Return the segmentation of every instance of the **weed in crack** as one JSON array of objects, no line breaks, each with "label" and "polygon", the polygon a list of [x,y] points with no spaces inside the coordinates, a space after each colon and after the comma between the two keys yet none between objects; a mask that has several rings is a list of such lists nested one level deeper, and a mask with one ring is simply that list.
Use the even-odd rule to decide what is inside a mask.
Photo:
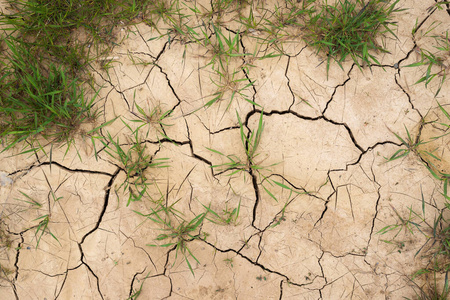
[{"label": "weed in crack", "polygon": [[[420,61],[404,67],[408,67],[427,66],[425,73],[415,84],[424,83],[426,88],[434,78],[440,78],[438,87],[434,96],[438,96],[450,70],[450,42],[449,33],[447,30],[445,34],[437,35],[431,35],[429,34],[442,24],[434,22],[429,27],[426,32],[422,34],[422,37],[431,37],[435,41],[437,45],[433,47],[438,51],[432,52],[429,50],[421,48],[416,48],[415,50],[420,53]],[[416,33],[417,29],[417,20],[416,25],[412,31],[413,37]]]},{"label": "weed in crack", "polygon": [[[145,140],[140,135],[140,127],[134,130],[125,122],[122,120],[124,124],[132,133],[132,140],[128,140],[129,145],[121,145],[119,139],[120,138],[114,139],[108,131],[106,140],[100,140],[105,147],[105,152],[111,157],[120,162],[120,166],[126,174],[126,178],[119,188],[119,189],[123,187],[123,191],[129,191],[127,206],[133,201],[138,201],[147,195],[147,189],[149,185],[153,184],[147,177],[144,171],[150,168],[166,168],[170,166],[167,164],[168,158],[155,158],[147,153],[147,146]],[[124,147],[128,148],[126,151]]]},{"label": "weed in crack", "polygon": [[175,265],[179,253],[182,255],[190,271],[194,276],[194,272],[189,257],[193,258],[197,263],[201,263],[199,261],[188,247],[189,242],[200,238],[200,229],[207,214],[207,212],[201,213],[196,216],[190,221],[185,220],[182,213],[175,209],[174,207],[180,200],[180,199],[169,205],[167,204],[169,191],[165,197],[160,191],[161,198],[156,201],[156,209],[150,208],[151,212],[147,214],[135,211],[135,213],[148,219],[155,223],[163,226],[164,233],[160,234],[155,238],[156,244],[147,244],[147,246],[154,247],[162,247],[166,248],[171,247],[175,252],[175,260],[173,265]]}]

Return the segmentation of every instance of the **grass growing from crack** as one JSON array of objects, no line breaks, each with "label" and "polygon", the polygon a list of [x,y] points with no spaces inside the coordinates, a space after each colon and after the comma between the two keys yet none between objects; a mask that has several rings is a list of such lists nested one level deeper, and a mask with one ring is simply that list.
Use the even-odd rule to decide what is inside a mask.
[{"label": "grass growing from crack", "polygon": [[[37,249],[42,238],[44,234],[48,234],[54,239],[61,245],[57,237],[51,232],[49,228],[51,213],[49,212],[31,221],[39,221],[38,225],[34,226],[36,229],[35,235],[36,239],[36,249]],[[42,204],[38,201],[32,198],[32,197],[21,191],[19,191],[27,200],[17,199],[20,201],[30,204],[32,209],[38,210],[42,208]],[[61,197],[56,198],[55,194],[51,191],[52,196],[54,201],[58,201],[63,198]]]},{"label": "grass growing from crack", "polygon": [[[427,66],[425,73],[415,84],[424,83],[426,88],[434,78],[440,78],[438,87],[435,94],[435,98],[438,96],[450,70],[450,42],[449,33],[447,30],[444,34],[438,35],[430,35],[430,33],[443,24],[435,22],[434,21],[422,36],[423,37],[431,37],[436,42],[437,46],[432,47],[435,48],[435,52],[421,48],[417,48],[416,51],[420,53],[420,61],[404,67],[408,67]],[[413,37],[417,31],[417,20],[416,25],[412,31]]]},{"label": "grass growing from crack", "polygon": [[263,174],[262,171],[270,171],[270,167],[277,165],[277,163],[267,166],[262,165],[264,159],[258,161],[257,159],[261,154],[258,152],[264,127],[263,117],[264,113],[261,110],[256,131],[249,131],[248,135],[245,132],[246,125],[244,125],[238,113],[237,114],[238,123],[239,123],[241,143],[245,151],[245,160],[240,159],[239,157],[233,154],[231,155],[226,155],[221,152],[211,148],[205,147],[210,151],[224,157],[228,162],[216,165],[212,165],[211,167],[219,172],[218,174],[222,174],[229,173],[226,175],[231,176],[240,173],[249,174],[258,178],[258,182],[269,196],[275,200],[278,201],[274,194],[272,193],[264,183],[266,183],[273,187],[275,185],[293,192],[298,193],[286,185],[278,181],[271,179]]},{"label": "grass growing from crack", "polygon": [[168,158],[155,158],[148,154],[146,141],[140,135],[140,127],[134,130],[125,122],[122,120],[124,124],[132,133],[132,139],[129,140],[127,144],[121,144],[118,138],[114,139],[108,131],[106,140],[100,140],[105,147],[105,152],[120,163],[120,166],[126,174],[126,178],[119,188],[123,188],[124,193],[128,190],[129,194],[127,202],[127,207],[133,201],[139,201],[146,195],[148,186],[152,184],[152,183],[144,172],[150,168],[166,168],[170,166],[167,164]]},{"label": "grass growing from crack", "polygon": [[342,63],[349,55],[360,70],[365,63],[370,67],[372,63],[381,64],[371,52],[373,51],[378,52],[388,53],[384,46],[378,44],[379,36],[384,37],[387,32],[396,37],[392,29],[395,24],[391,19],[392,13],[398,12],[404,10],[395,7],[400,0],[397,0],[391,4],[389,2],[381,0],[370,0],[366,2],[359,0],[355,1],[345,0],[339,0],[335,4],[331,5],[326,2],[313,12],[309,12],[308,18],[304,26],[306,31],[304,37],[308,44],[316,48],[318,52],[324,52],[327,56],[327,75],[332,60],[336,61],[343,70]]},{"label": "grass growing from crack", "polygon": [[[416,284],[417,288],[420,291],[415,290],[416,295],[418,300],[447,300],[450,295],[450,287],[448,279],[448,270],[445,276],[443,287],[439,287],[437,282],[436,273],[433,273],[434,277],[432,283],[428,282],[428,286],[423,286],[421,287]],[[405,297],[406,300],[412,300],[409,298]]]},{"label": "grass growing from crack", "polygon": [[161,197],[153,201],[156,203],[156,208],[150,208],[151,212],[146,214],[136,211],[134,212],[148,219],[155,223],[163,226],[162,233],[155,238],[156,244],[146,244],[150,247],[161,247],[166,248],[171,247],[175,252],[175,259],[172,267],[176,262],[179,254],[183,257],[190,271],[194,276],[194,272],[189,258],[193,258],[197,263],[201,263],[199,261],[188,247],[188,243],[196,239],[200,239],[199,232],[202,224],[206,217],[207,212],[201,213],[199,214],[189,221],[185,219],[182,213],[175,209],[175,205],[181,200],[179,199],[170,205],[167,205],[169,190],[165,196],[159,190]]}]

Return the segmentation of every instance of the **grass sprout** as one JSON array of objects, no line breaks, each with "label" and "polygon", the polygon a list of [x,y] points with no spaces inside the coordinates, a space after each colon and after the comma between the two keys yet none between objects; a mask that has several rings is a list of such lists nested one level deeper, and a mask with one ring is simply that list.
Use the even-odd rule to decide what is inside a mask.
[{"label": "grass sprout", "polygon": [[114,139],[108,131],[106,139],[101,141],[105,147],[105,152],[111,157],[120,162],[120,166],[124,171],[126,175],[126,178],[119,188],[129,192],[129,196],[127,202],[127,207],[133,201],[140,201],[147,193],[147,187],[153,183],[146,177],[145,170],[149,168],[166,168],[170,166],[167,164],[168,158],[153,158],[147,151],[146,141],[141,138],[139,128],[132,130],[128,124],[122,120],[125,125],[132,133],[132,139],[130,140],[128,145],[122,145],[118,139],[120,138]]},{"label": "grass sprout", "polygon": [[[145,214],[134,211],[138,214],[154,222],[154,223],[162,225],[164,233],[159,234],[154,240],[160,243],[156,244],[147,244],[147,246],[154,247],[174,247],[175,253],[175,260],[173,265],[177,262],[178,254],[182,255],[189,269],[194,276],[194,272],[189,258],[191,257],[198,263],[200,263],[189,248],[188,243],[193,240],[200,238],[199,233],[202,224],[207,214],[207,212],[199,214],[189,221],[186,221],[181,213],[174,208],[174,206],[179,200],[169,206],[165,205],[163,201],[157,204],[156,209],[151,208],[151,213]],[[161,200],[165,197],[162,195]]]},{"label": "grass sprout", "polygon": [[[450,42],[449,33],[447,30],[445,34],[437,35],[431,35],[437,44],[437,46],[432,46],[438,51],[432,52],[426,49],[417,48],[416,51],[420,53],[420,61],[404,67],[408,67],[427,66],[425,73],[415,84],[424,83],[426,88],[434,78],[440,78],[438,87],[435,94],[435,98],[438,96],[450,70]],[[430,32],[440,26],[434,22],[429,26],[432,28],[427,30],[423,36],[428,36]],[[413,28],[413,34],[416,32]]]}]

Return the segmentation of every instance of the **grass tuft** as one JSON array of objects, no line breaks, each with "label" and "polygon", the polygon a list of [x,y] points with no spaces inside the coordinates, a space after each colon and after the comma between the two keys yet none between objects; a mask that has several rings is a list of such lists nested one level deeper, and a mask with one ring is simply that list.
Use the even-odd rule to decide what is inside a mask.
[{"label": "grass tuft", "polygon": [[381,0],[371,0],[367,1],[361,0],[352,1],[348,0],[340,0],[331,6],[327,1],[313,12],[308,11],[309,15],[306,21],[304,38],[310,46],[317,48],[317,52],[324,52],[327,56],[327,75],[329,70],[331,60],[335,60],[343,70],[342,63],[349,55],[360,70],[365,65],[371,66],[372,63],[380,64],[371,51],[389,53],[385,48],[378,43],[379,36],[384,37],[386,33],[390,33],[395,37],[392,27],[397,23],[391,21],[391,17],[392,13],[402,11],[403,9],[394,8],[399,1],[397,0],[391,4],[387,1]]}]

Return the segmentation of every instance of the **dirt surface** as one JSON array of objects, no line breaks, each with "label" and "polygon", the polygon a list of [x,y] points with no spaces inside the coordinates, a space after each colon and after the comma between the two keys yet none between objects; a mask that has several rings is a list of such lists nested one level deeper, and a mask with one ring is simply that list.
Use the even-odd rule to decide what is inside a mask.
[{"label": "dirt surface", "polygon": [[[98,106],[105,110],[100,123],[119,117],[137,129],[135,103],[146,110],[159,106],[162,111],[173,110],[171,116],[164,120],[165,139],[158,125],[148,124],[143,130],[150,133],[143,142],[152,158],[168,158],[169,168],[147,168],[144,173],[153,183],[148,192],[158,198],[158,186],[169,206],[173,204],[187,222],[205,211],[205,205],[219,213],[240,206],[239,217],[229,224],[218,224],[205,219],[195,234],[198,238],[185,241],[198,262],[189,256],[194,275],[181,254],[171,247],[151,247],[164,227],[136,213],[149,214],[153,206],[147,198],[126,205],[129,193],[120,187],[126,176],[120,163],[107,154],[102,144],[79,139],[76,146],[82,161],[73,146],[65,156],[65,147],[53,152],[52,163],[44,154],[13,156],[21,147],[0,154],[0,186],[2,247],[1,252],[0,299],[126,299],[140,290],[140,299],[398,299],[417,295],[410,276],[431,262],[416,252],[426,243],[423,235],[402,230],[396,238],[403,244],[385,243],[397,233],[377,234],[384,226],[400,223],[397,213],[407,219],[411,209],[421,213],[424,196],[426,220],[433,220],[443,207],[442,186],[414,153],[389,163],[385,159],[403,147],[394,133],[406,138],[405,126],[415,138],[419,133],[424,141],[444,131],[430,121],[446,121],[436,101],[445,107],[450,103],[450,85],[445,84],[438,97],[434,98],[438,79],[426,86],[416,83],[427,67],[405,68],[420,59],[416,49],[432,44],[417,34],[413,38],[411,31],[417,20],[423,31],[436,21],[443,23],[438,32],[450,30],[450,14],[444,10],[427,10],[435,1],[400,0],[398,6],[407,9],[395,15],[398,27],[386,45],[391,53],[377,56],[382,65],[360,71],[350,60],[343,63],[344,70],[332,64],[328,78],[323,60],[296,35],[284,42],[285,54],[274,58],[253,61],[248,73],[239,73],[243,87],[252,79],[256,82],[243,92],[261,107],[254,106],[237,95],[229,107],[227,99],[202,109],[217,88],[210,80],[217,80],[206,66],[212,54],[197,44],[186,44],[165,38],[155,39],[160,34],[144,24],[116,28],[118,45],[109,56],[115,58],[111,69],[102,69],[100,60],[92,74],[101,90]],[[207,148],[245,160],[237,114],[244,123],[245,134],[257,130],[262,106],[264,126],[256,160],[265,168],[259,173],[283,185],[261,183],[258,175],[240,172],[231,176],[211,166],[227,162],[226,158]],[[105,137],[108,132],[126,148],[131,146],[131,132],[119,119],[101,130]],[[442,160],[436,164],[444,172],[450,172],[448,137],[425,145],[424,150],[436,150]],[[45,215],[49,216],[48,229],[38,242],[37,228]],[[225,18],[222,30],[235,30],[238,26],[231,15]],[[255,46],[254,40],[243,35],[242,46],[250,53]],[[229,64],[238,66],[248,62],[236,56]],[[43,204],[36,210],[24,194]]]}]

